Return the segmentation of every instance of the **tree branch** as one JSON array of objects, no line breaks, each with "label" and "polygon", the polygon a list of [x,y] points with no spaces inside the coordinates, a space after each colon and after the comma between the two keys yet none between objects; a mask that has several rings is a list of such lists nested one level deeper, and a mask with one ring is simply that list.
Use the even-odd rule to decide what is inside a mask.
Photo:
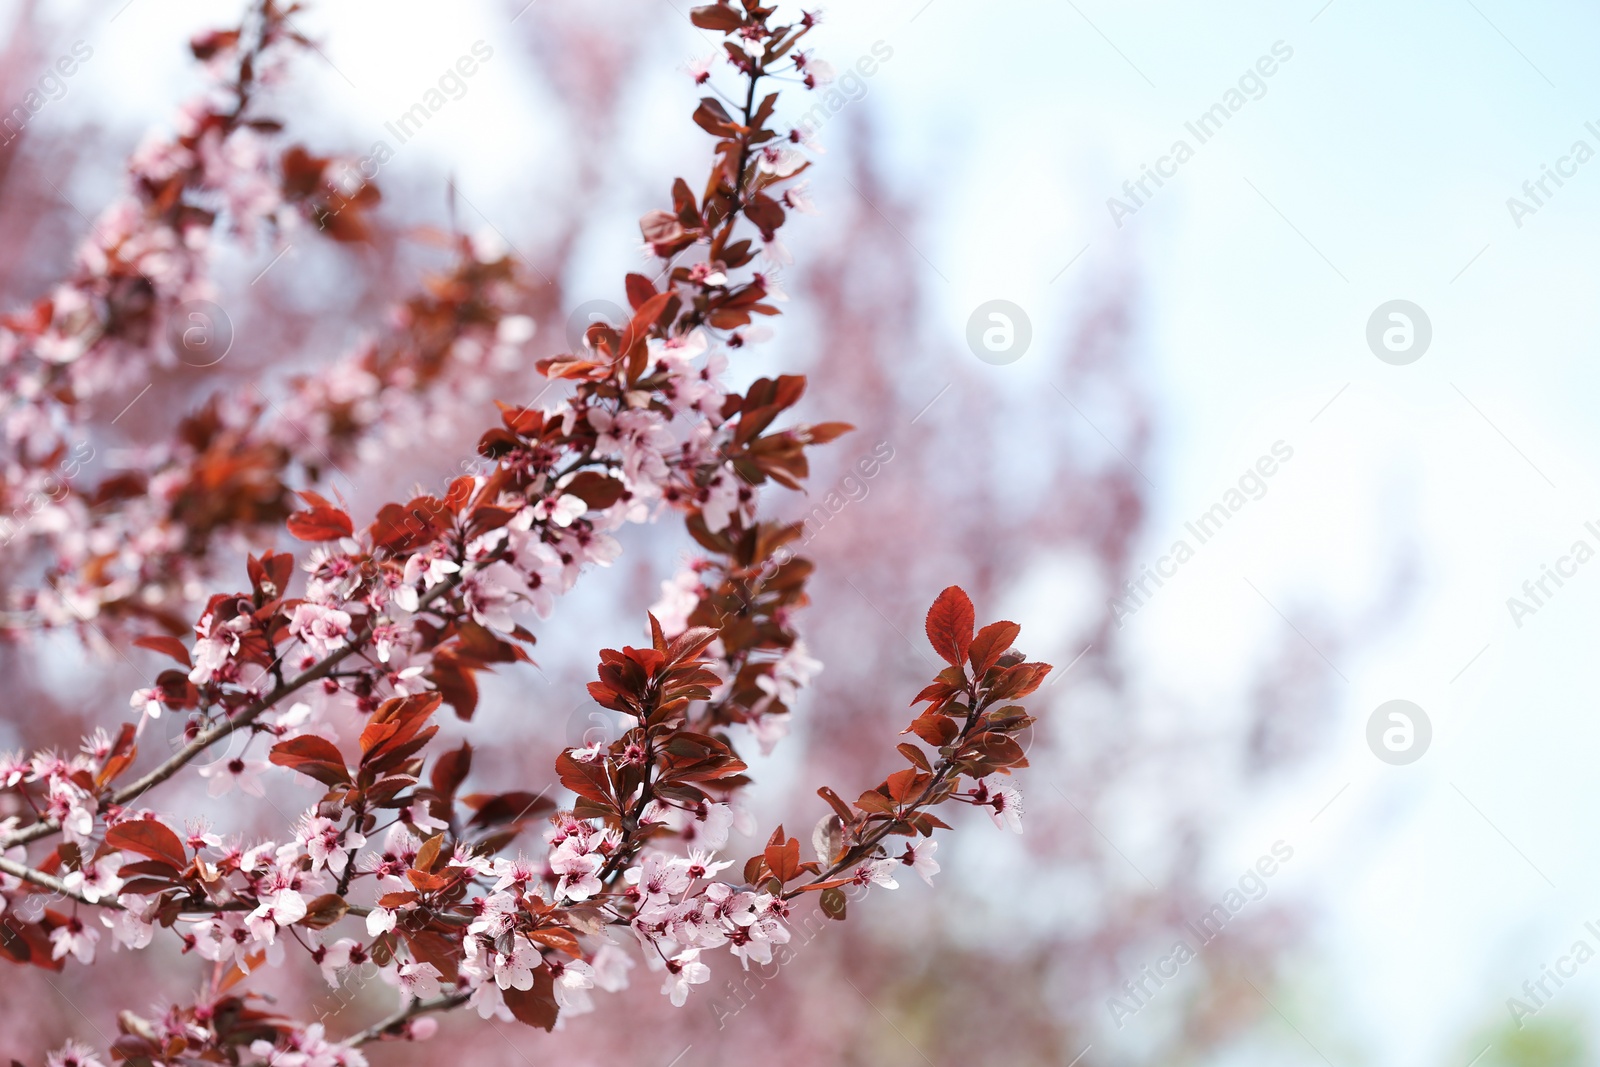
[{"label": "tree branch", "polygon": [[412,1019],[431,1012],[452,1010],[470,999],[471,991],[458,991],[425,1001],[414,1001],[348,1039],[343,1043],[349,1047],[356,1047],[380,1038]]},{"label": "tree branch", "polygon": [[[285,698],[307,685],[330,674],[339,663],[361,649],[372,634],[370,628],[296,678],[277,686],[265,696],[247,706],[244,711],[198,734],[192,742],[155,769],[111,796],[111,804],[124,805],[171,777],[216,742],[249,725]],[[20,829],[0,840],[0,850],[34,841],[60,830],[60,821],[50,817]],[[464,570],[451,575],[419,599],[418,609],[440,598],[457,587],[469,575]]]},{"label": "tree branch", "polygon": [[25,881],[53,891],[80,903],[91,906],[105,907],[114,910],[122,910],[121,906],[112,900],[92,901],[68,888],[62,880],[50,875],[14,861],[0,857],[0,871]]},{"label": "tree branch", "polygon": [[[878,827],[845,853],[839,861],[810,881],[782,894],[782,899],[790,900],[804,893],[810,886],[830,880],[870,856],[874,848],[888,836],[896,825],[905,822],[905,816],[916,811],[930,801],[954,772],[959,776],[953,760],[941,759],[933,778],[910,804],[904,806],[900,817],[883,820]],[[977,678],[968,682],[969,711],[965,724],[952,745],[958,748],[969,735],[976,724],[983,709],[977,695]]]}]

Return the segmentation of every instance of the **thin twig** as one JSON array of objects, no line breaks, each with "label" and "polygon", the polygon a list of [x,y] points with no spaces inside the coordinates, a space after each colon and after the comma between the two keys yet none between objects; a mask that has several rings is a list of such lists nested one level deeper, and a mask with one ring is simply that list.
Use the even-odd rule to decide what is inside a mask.
[{"label": "thin twig", "polygon": [[471,991],[457,991],[432,1000],[412,1002],[346,1040],[345,1046],[356,1047],[380,1038],[412,1019],[424,1014],[437,1011],[448,1011],[466,1002],[471,996]]},{"label": "thin twig", "polygon": [[[193,741],[158,767],[112,795],[111,804],[123,805],[168,779],[218,741],[251,724],[261,715],[301,688],[328,675],[339,663],[360,649],[372,633],[368,629],[303,673],[284,684],[275,687],[269,694],[247,706],[244,711],[198,734]],[[0,840],[0,850],[37,840],[61,829],[59,821],[51,817],[20,829]],[[463,571],[451,575],[419,599],[418,608],[439,599],[457,587],[468,575]]]}]

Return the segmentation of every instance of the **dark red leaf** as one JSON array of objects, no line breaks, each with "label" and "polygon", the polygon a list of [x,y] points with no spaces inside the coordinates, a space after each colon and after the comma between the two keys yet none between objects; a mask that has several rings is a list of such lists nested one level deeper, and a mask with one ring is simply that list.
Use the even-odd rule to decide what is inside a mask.
[{"label": "dark red leaf", "polygon": [[321,895],[308,902],[306,916],[299,922],[303,925],[318,929],[325,928],[342,919],[349,909],[348,903],[336,894],[330,893]]},{"label": "dark red leaf", "polygon": [[926,633],[935,651],[948,663],[959,666],[964,662],[973,640],[975,614],[971,600],[959,586],[951,586],[940,592],[926,616]]},{"label": "dark red leaf", "polygon": [[930,711],[921,715],[910,724],[909,730],[935,747],[941,747],[950,743],[960,732],[954,721],[947,716]]},{"label": "dark red leaf", "polygon": [[129,851],[163,862],[180,869],[187,866],[188,858],[182,841],[174,832],[163,824],[153,820],[135,820],[111,826],[105,834],[105,843],[110,847],[122,851]]},{"label": "dark red leaf", "polygon": [[329,740],[313,734],[304,734],[279,743],[270,750],[269,759],[273,764],[289,768],[330,786],[349,784],[351,780],[342,755]]},{"label": "dark red leaf", "polygon": [[721,3],[716,3],[693,8],[690,13],[691,23],[700,28],[725,33],[739,28],[742,24],[741,16],[733,8]]},{"label": "dark red leaf", "polygon": [[436,762],[433,768],[430,781],[434,790],[442,797],[448,799],[452,798],[470,771],[472,759],[472,749],[469,743],[463,742],[460,748],[444,753]]},{"label": "dark red leaf", "polygon": [[594,471],[582,471],[558,491],[576,496],[583,500],[593,510],[603,510],[615,504],[627,489],[622,482],[607,475]]},{"label": "dark red leaf", "polygon": [[186,667],[193,667],[188,649],[181,641],[174,637],[162,635],[153,635],[138,638],[134,641],[135,645],[165,654],[170,656]]},{"label": "dark red leaf", "polygon": [[848,824],[853,822],[855,817],[850,808],[834,790],[825,786],[818,789],[818,795],[828,802],[843,823]]},{"label": "dark red leaf", "polygon": [[975,677],[980,678],[997,663],[999,659],[1011,646],[1020,632],[1020,626],[1008,620],[989,624],[980,630],[972,642],[968,653]]},{"label": "dark red leaf", "polygon": [[1021,698],[1035,691],[1052,668],[1049,664],[1030,662],[1016,665],[1005,670],[990,691],[991,697],[996,700]]},{"label": "dark red leaf", "polygon": [[914,765],[924,771],[931,772],[932,768],[925,754],[917,746],[907,743],[897,744],[897,750]]},{"label": "dark red leaf", "polygon": [[803,433],[810,444],[823,444],[828,443],[840,436],[855,429],[852,424],[843,422],[828,422],[804,427]]},{"label": "dark red leaf", "polygon": [[502,990],[502,997],[506,1005],[518,1021],[530,1026],[549,1031],[553,1030],[559,1010],[553,991],[553,978],[548,968],[541,966],[533,975],[533,987],[528,990],[520,990],[512,987]]},{"label": "dark red leaf", "polygon": [[562,785],[578,795],[605,806],[616,807],[612,788],[603,758],[598,758],[587,763],[573,759],[569,750],[558,754],[556,768]]},{"label": "dark red leaf", "polygon": [[330,507],[318,506],[306,511],[296,512],[287,518],[287,527],[290,533],[299,540],[311,542],[322,542],[335,540],[353,535],[353,527],[350,517],[344,511]]},{"label": "dark red leaf", "polygon": [[798,875],[800,866],[799,855],[799,838],[790,838],[781,844],[769,844],[764,851],[764,857],[769,869],[776,878],[785,883],[793,879]]},{"label": "dark red leaf", "polygon": [[636,310],[646,301],[656,294],[657,290],[653,282],[643,275],[636,273],[629,273],[625,279],[626,292],[631,306]]}]

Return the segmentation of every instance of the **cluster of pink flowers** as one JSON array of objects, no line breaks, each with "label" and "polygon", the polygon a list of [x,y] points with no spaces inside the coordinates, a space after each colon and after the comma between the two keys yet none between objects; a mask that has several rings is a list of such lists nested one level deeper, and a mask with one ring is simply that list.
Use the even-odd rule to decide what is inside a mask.
[{"label": "cluster of pink flowers", "polygon": [[[259,514],[261,497],[288,499],[285,483],[292,472],[321,473],[374,459],[402,433],[452,423],[451,412],[478,404],[481,377],[517,358],[533,334],[533,320],[511,312],[522,291],[506,253],[481,240],[463,239],[452,281],[471,280],[477,319],[456,324],[445,365],[424,369],[414,334],[437,329],[432,319],[450,311],[414,300],[394,308],[394,339],[365,341],[326,369],[294,379],[288,397],[267,405],[253,386],[213,401],[193,431],[125,457],[125,471],[141,471],[144,493],[106,502],[89,492],[62,493],[25,529],[50,549],[52,564],[44,585],[12,600],[34,628],[69,625],[98,617],[107,605],[133,604],[139,614],[156,608],[181,611],[210,575],[214,561],[194,546],[196,531],[189,516],[200,486],[209,487],[208,507],[220,511],[233,501],[218,498],[218,484],[238,486],[238,521],[216,520],[208,537],[232,529],[260,540],[262,518],[282,520],[275,510]],[[254,468],[248,476],[217,477],[221,466]]]},{"label": "cluster of pink flowers", "polygon": [[786,924],[790,910],[787,901],[768,892],[752,892],[709,878],[732,863],[714,860],[712,853],[692,849],[688,858],[652,853],[643,864],[626,872],[630,888],[626,895],[636,908],[628,924],[645,951],[644,956],[652,968],[666,973],[661,992],[682,1007],[692,986],[710,980],[710,968],[699,960],[702,951],[726,946],[746,969],[752,961],[761,964],[771,963],[774,946],[788,943],[791,936]]},{"label": "cluster of pink flowers", "polygon": [[[282,149],[275,124],[249,112],[255,93],[281,80],[290,56],[306,44],[275,0],[259,0],[238,29],[204,34],[191,42],[212,83],[204,94],[181,107],[171,133],[148,136],[129,160],[126,193],[99,213],[75,258],[72,274],[26,310],[0,317],[0,440],[7,450],[0,471],[0,507],[7,549],[17,557],[37,539],[50,551],[46,576],[10,593],[7,614],[28,627],[74,624],[97,615],[103,603],[140,594],[140,576],[182,559],[186,532],[160,521],[163,491],[171,489],[186,442],[181,439],[146,457],[135,457],[122,479],[142,469],[151,483],[148,495],[112,523],[99,515],[103,503],[71,481],[94,456],[91,419],[138,400],[157,372],[192,356],[209,364],[231,331],[209,304],[217,294],[209,273],[215,231],[222,226],[237,241],[251,246],[265,234],[281,245],[309,226],[327,230],[325,165],[298,148]],[[90,583],[80,572],[109,558],[123,574]],[[178,588],[197,575],[186,566],[172,581]],[[147,569],[136,565],[148,556],[156,563]]]},{"label": "cluster of pink flowers", "polygon": [[[805,451],[848,430],[839,423],[770,428],[804,393],[803,377],[761,378],[739,394],[722,383],[729,352],[759,335],[751,316],[777,314],[781,290],[752,264],[757,240],[769,261],[787,258],[776,232],[803,195],[787,183],[808,166],[796,138],[769,129],[776,93],[757,103],[755,87],[780,59],[814,83],[822,66],[794,49],[814,20],[772,26],[773,9],[724,2],[694,9],[695,24],[725,34],[727,60],[749,83],[737,119],[707,96],[695,121],[719,140],[705,197],[676,182],[672,210],[646,214],[640,228],[662,268],[657,280],[628,275],[629,323],[591,327],[581,350],[539,363],[545,375],[572,383],[570,394],[542,408],[501,406],[501,424],[483,433],[475,466],[435,493],[383,506],[369,525],[309,488],[284,525],[308,550],[298,597],[293,557],[269,551],[247,559],[248,590],[197,597],[191,642],[150,634],[136,643],[178,662],[129,698],[136,717],[114,737],[97,730],[75,755],[0,755],[0,800],[22,814],[0,823],[0,953],[18,964],[92,963],[106,932],[115,948],[145,949],[163,928],[215,968],[194,1005],[173,1005],[154,1021],[123,1013],[116,1057],[157,1062],[178,1038],[189,1061],[250,1055],[285,1067],[360,1067],[366,1040],[429,1037],[427,1013],[459,1007],[548,1029],[629,983],[625,927],[675,1006],[712,976],[706,954],[725,947],[742,968],[782,958],[791,910],[810,893],[829,916],[843,919],[846,886],[895,888],[902,866],[930,881],[936,870],[933,807],[950,799],[989,808],[997,823],[1019,829],[1020,795],[998,777],[1027,762],[1012,736],[1032,722],[1018,705],[1050,670],[1009,649],[1018,627],[1001,621],[975,632],[972,602],[954,586],[928,612],[927,637],[948,665],[915,701],[929,704],[909,729],[936,751],[899,745],[908,764],[849,805],[830,789],[810,860],[781,828],[728,879],[730,834],[756,830],[738,794],[749,782],[726,726],[744,723],[765,751],[783,737],[796,696],[820,668],[792,627],[811,565],[777,553],[800,529],[759,519],[758,489],[769,480],[798,489],[808,471]],[[431,752],[439,707],[473,718],[479,671],[526,659],[533,620],[547,618],[585,570],[619,558],[618,528],[676,512],[708,554],[668,584],[646,647],[603,650],[590,697],[629,721],[621,738],[562,750],[555,771],[574,800],[559,812],[543,792],[456,794],[471,770],[471,746]],[[236,449],[291,445],[272,436],[298,419],[314,427],[310,449],[340,451],[452,394],[413,389],[454,357],[374,346],[300,383],[281,423],[239,407],[213,406],[206,431]],[[397,990],[401,1008],[387,1020],[338,1042],[313,1025],[252,1010],[247,1029],[230,1029],[251,994],[232,989],[259,966],[280,966],[299,945],[330,985],[373,975]],[[141,806],[152,789],[187,767],[209,779],[212,793],[264,794],[269,772],[308,777],[327,790],[278,840],[243,841]],[[495,312],[452,340],[467,367],[511,357],[531,331],[503,300],[510,275],[468,245],[462,272],[484,273]],[[144,499],[171,505],[209,449],[158,456]],[[164,718],[176,751],[152,772],[124,785],[142,737]],[[236,173],[227,208],[253,226],[274,215],[269,195]],[[543,857],[502,854],[526,824],[548,815]],[[264,165],[249,143],[204,149],[238,169]],[[150,150],[143,165],[182,178],[188,157]],[[176,546],[151,542],[125,576],[138,589],[141,572]],[[226,36],[195,49],[215,65],[241,46]],[[55,1055],[88,1067],[93,1057],[74,1044]],[[364,938],[332,932],[348,918],[364,920]],[[278,26],[273,0],[260,2],[261,27]],[[242,60],[235,121],[250,94]],[[51,853],[30,857],[29,846],[61,835]],[[168,509],[162,529],[193,535]]]}]

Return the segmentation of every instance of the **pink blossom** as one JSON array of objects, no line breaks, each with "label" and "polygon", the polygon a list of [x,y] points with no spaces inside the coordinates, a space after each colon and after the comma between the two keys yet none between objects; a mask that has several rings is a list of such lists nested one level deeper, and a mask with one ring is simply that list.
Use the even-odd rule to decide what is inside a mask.
[{"label": "pink blossom", "polygon": [[116,874],[124,862],[120,853],[112,852],[84,864],[80,869],[69,871],[61,880],[69,892],[79,895],[91,903],[115,896],[123,881]]},{"label": "pink blossom", "polygon": [[605,991],[616,992],[628,987],[629,981],[627,972],[636,965],[634,960],[624,951],[610,943],[605,943],[596,951],[591,963],[596,985]]},{"label": "pink blossom", "polygon": [[595,975],[590,965],[580,960],[565,961],[556,959],[546,962],[553,975],[553,991],[559,1007],[564,1013],[576,1015],[593,1011],[593,1002],[587,991],[595,986]]},{"label": "pink blossom", "polygon": [[469,934],[498,938],[512,930],[518,908],[516,898],[509,893],[497,892],[485,897],[476,897],[473,902],[477,917],[467,927]]},{"label": "pink blossom", "polygon": [[339,983],[339,973],[352,964],[352,952],[360,947],[360,943],[350,938],[342,938],[331,945],[319,946],[313,951],[312,955],[329,987],[336,989]]},{"label": "pink blossom", "polygon": [[494,884],[493,890],[498,893],[514,887],[519,892],[524,892],[526,887],[538,881],[543,869],[520,855],[513,861],[500,860],[496,862],[493,871],[498,877],[498,881]]},{"label": "pink blossom", "polygon": [[758,167],[762,172],[781,178],[789,177],[808,162],[804,154],[780,145],[769,145],[760,151]]},{"label": "pink blossom", "polygon": [[692,817],[685,825],[682,831],[684,839],[710,851],[719,850],[726,846],[730,830],[734,822],[734,811],[727,803],[703,802],[692,812]]},{"label": "pink blossom", "polygon": [[[782,199],[784,203],[794,210],[804,214],[818,214],[818,210],[809,195],[809,181],[800,181],[789,187],[785,192]],[[776,299],[770,292],[769,299]]]},{"label": "pink blossom", "polygon": [[136,950],[147,947],[154,938],[154,924],[159,906],[159,901],[131,894],[122,894],[117,900],[122,910],[104,911],[100,914],[101,923],[111,931],[114,949],[127,948]]},{"label": "pink blossom", "polygon": [[801,688],[805,686],[822,670],[823,664],[808,655],[804,641],[797,639],[773,665],[771,673],[757,678],[756,685],[773,700],[788,706],[792,706]]},{"label": "pink blossom", "polygon": [[325,865],[336,876],[343,875],[351,850],[358,850],[366,845],[366,837],[353,829],[342,829],[331,820],[312,814],[304,818],[297,832],[298,844],[304,848],[311,861],[311,871],[315,872]]},{"label": "pink blossom", "polygon": [[494,954],[494,973],[496,984],[502,989],[512,988],[520,990],[530,990],[534,981],[533,973],[543,965],[542,956],[533,945],[523,942],[515,945],[510,955]]},{"label": "pink blossom", "polygon": [[938,841],[928,840],[908,845],[900,858],[900,862],[911,867],[927,884],[932,885],[932,875],[940,871],[940,864],[933,858],[938,846]]},{"label": "pink blossom", "polygon": [[81,790],[60,777],[50,777],[46,807],[47,814],[58,821],[68,839],[78,845],[86,844],[93,830],[95,820],[90,797]]},{"label": "pink blossom", "polygon": [[1016,833],[1022,833],[1021,817],[1023,813],[1022,796],[1019,790],[1007,784],[1005,779],[997,775],[992,775],[979,782],[973,795],[975,803],[989,807],[991,817],[998,828],[1011,830]]},{"label": "pink blossom", "polygon": [[260,904],[246,919],[252,939],[272,944],[279,928],[292,925],[304,918],[307,913],[306,900],[295,887],[295,871],[291,868],[281,868],[262,882]]},{"label": "pink blossom", "polygon": [[894,876],[894,870],[900,861],[893,859],[883,858],[862,863],[849,876],[855,884],[863,886],[879,885],[889,889],[899,888]]},{"label": "pink blossom", "polygon": [[709,967],[699,961],[700,948],[691,948],[666,961],[668,975],[662,987],[662,993],[668,995],[675,1006],[684,1006],[692,985],[701,984],[710,981],[711,973]]},{"label": "pink blossom", "polygon": [[250,627],[250,617],[242,615],[222,623],[215,623],[212,615],[206,614],[195,627],[197,639],[190,655],[194,665],[189,675],[189,680],[197,685],[202,685],[212,680],[216,673],[222,669],[232,655],[238,651],[240,642],[239,635]]},{"label": "pink blossom", "polygon": [[650,609],[668,638],[676,637],[688,628],[688,617],[699,604],[702,587],[699,573],[691,567],[680,571],[671,579],[660,583],[662,596]]},{"label": "pink blossom", "polygon": [[268,765],[260,761],[249,761],[237,756],[201,767],[198,773],[210,782],[208,792],[211,797],[225,796],[235,788],[246,794],[259,797],[264,795],[263,788],[259,780]]},{"label": "pink blossom", "polygon": [[21,752],[0,752],[0,788],[12,788],[29,775],[30,771],[30,763]]},{"label": "pink blossom", "polygon": [[[130,707],[141,712],[143,716],[153,719],[159,719],[162,711],[162,705],[160,701],[159,688],[142,688],[134,690],[130,697]],[[0,767],[0,778],[3,778],[3,767]]]},{"label": "pink blossom", "polygon": [[549,521],[560,527],[566,528],[588,511],[588,504],[583,498],[570,494],[563,493],[556,497],[541,499],[532,509],[532,517],[541,521]]},{"label": "pink blossom", "polygon": [[690,882],[688,861],[659,852],[651,852],[640,866],[629,868],[625,873],[625,880],[636,888],[639,901],[644,905],[669,901],[688,890]]},{"label": "pink blossom", "polygon": [[625,484],[648,498],[658,495],[657,485],[666,478],[667,470],[662,453],[672,443],[660,413],[648,410],[630,409],[614,414],[602,408],[589,408],[587,414],[588,421],[597,433],[596,452],[600,455],[621,458]]},{"label": "pink blossom", "polygon": [[352,619],[348,612],[303,600],[296,608],[289,624],[289,633],[305,642],[310,652],[320,658],[346,645]]},{"label": "pink blossom", "polygon": [[742,483],[731,463],[725,463],[711,477],[707,484],[701,508],[707,527],[712,533],[718,533],[727,528],[740,509]]},{"label": "pink blossom", "polygon": [[85,925],[75,914],[62,925],[57,927],[50,932],[50,939],[53,946],[52,959],[60,959],[70,954],[83,964],[93,963],[95,956],[95,946],[101,937],[98,931]]},{"label": "pink blossom", "polygon": [[749,724],[753,734],[763,755],[770,755],[781,741],[789,734],[791,727],[790,716],[786,713],[781,714],[758,714]]},{"label": "pink blossom", "polygon": [[48,1054],[46,1059],[47,1067],[105,1067],[90,1047],[70,1038],[61,1048]]},{"label": "pink blossom", "polygon": [[710,53],[704,56],[698,57],[688,62],[684,68],[691,77],[696,85],[701,85],[709,81],[718,53]]},{"label": "pink blossom", "polygon": [[560,877],[555,891],[557,898],[578,901],[585,900],[603,888],[599,875],[605,859],[600,855],[581,851],[582,846],[573,839],[563,843],[552,851],[549,860],[550,866]]},{"label": "pink blossom", "polygon": [[516,629],[514,609],[523,596],[524,586],[516,571],[504,561],[497,561],[476,572],[462,582],[463,596],[475,621],[486,627],[508,634]]},{"label": "pink blossom", "polygon": [[397,968],[385,969],[382,973],[385,981],[396,986],[404,996],[412,999],[423,1000],[438,998],[441,988],[440,983],[441,973],[430,963],[413,961],[400,964]]}]

